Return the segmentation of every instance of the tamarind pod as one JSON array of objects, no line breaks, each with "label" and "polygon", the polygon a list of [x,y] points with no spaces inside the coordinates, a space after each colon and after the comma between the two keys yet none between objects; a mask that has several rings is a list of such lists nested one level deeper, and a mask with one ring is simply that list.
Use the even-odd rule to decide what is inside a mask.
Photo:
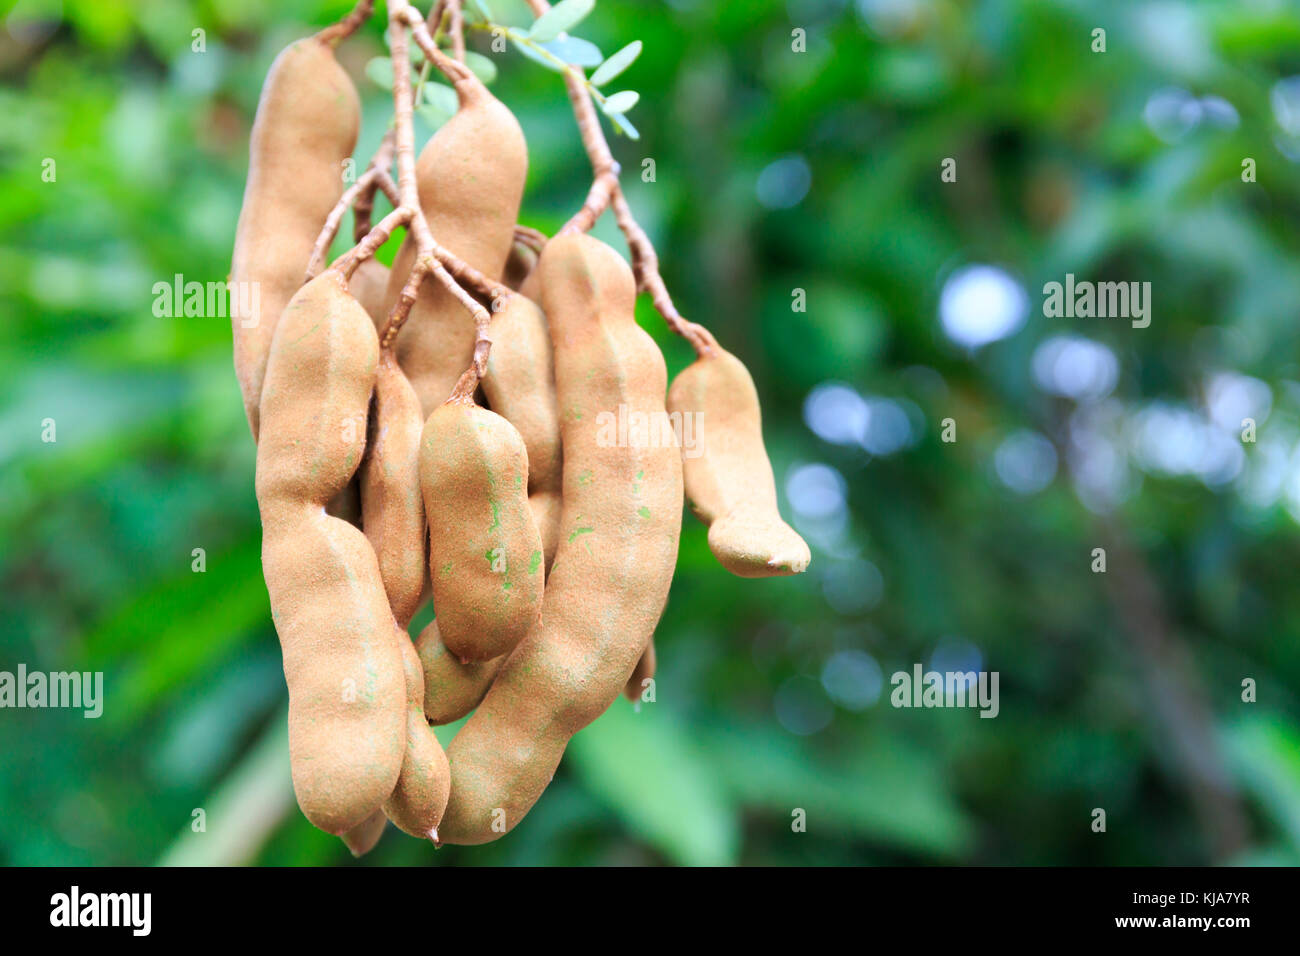
[{"label": "tamarind pod", "polygon": [[505,417],[520,433],[528,453],[530,506],[542,537],[546,568],[550,567],[558,543],[561,481],[561,443],[555,391],[553,352],[545,316],[535,302],[517,293],[493,316],[488,330],[494,344],[489,354],[487,372],[481,384],[486,399],[493,411]]},{"label": "tamarind pod", "polygon": [[619,696],[651,637],[665,603],[676,560],[681,519],[682,465],[676,443],[636,443],[627,448],[600,439],[597,417],[622,407],[655,421],[665,421],[665,361],[653,341],[632,319],[636,287],[628,263],[605,244],[580,233],[552,238],[539,259],[545,309],[553,342],[564,454],[561,542],[545,591],[542,618],[507,659],[485,697],[448,748],[453,790],[440,831],[448,843],[475,844],[491,841],[518,824],[548,785],[572,735],[596,718]]},{"label": "tamarind pod", "polygon": [[[368,258],[356,269],[348,283],[349,291],[365,309],[374,321],[378,331],[387,318],[383,310],[383,299],[388,279],[388,268],[373,258]],[[358,527],[362,527],[362,508],[359,472],[327,507],[327,513],[341,518]],[[380,811],[376,816],[386,823],[386,819]]]},{"label": "tamarind pod", "polygon": [[645,689],[644,681],[652,679],[656,675],[657,661],[654,642],[652,637],[624,688],[624,695],[634,703],[638,703]]},{"label": "tamarind pod", "polygon": [[354,857],[358,858],[366,854],[375,847],[382,837],[388,823],[388,819],[382,810],[378,810],[359,825],[342,833],[340,837],[347,846]]},{"label": "tamarind pod", "polygon": [[[500,277],[511,248],[527,170],[527,152],[522,130],[512,113],[472,76],[456,85],[460,104],[457,113],[432,136],[419,155],[416,168],[420,202],[433,235],[439,243],[488,277]],[[416,390],[426,417],[446,398],[462,371],[470,365],[475,339],[474,323],[461,304],[437,281],[425,281],[395,344],[398,361]],[[414,261],[416,249],[413,237],[407,236],[395,258],[385,299],[387,311],[396,301]]]},{"label": "tamarind pod", "polygon": [[263,528],[262,562],[289,690],[289,743],[294,791],[305,816],[320,829],[339,835],[360,825],[385,801],[396,785],[404,754],[405,686],[399,639],[404,639],[388,606],[375,553],[361,530],[325,513],[324,506],[350,481],[362,457],[369,399],[375,379],[379,348],[373,323],[346,289],[341,274],[329,269],[299,289],[284,310],[271,345],[260,410],[263,427],[257,455],[256,490]]},{"label": "tamarind pod", "polygon": [[668,408],[674,417],[680,416],[685,434],[688,423],[700,447],[683,449],[686,496],[693,510],[709,527],[708,541],[711,551],[723,567],[739,577],[761,577],[802,573],[812,558],[807,544],[779,515],[773,470],[763,443],[759,400],[751,375],[740,360],[717,345],[677,375],[668,393]]},{"label": "tamarind pod", "polygon": [[416,640],[415,647],[423,667],[424,683],[424,715],[433,726],[441,726],[456,721],[479,705],[505,659],[505,654],[486,661],[462,661],[459,657],[448,650],[442,640],[435,620],[425,627]]},{"label": "tamarind pod", "polygon": [[540,614],[544,578],[542,540],[527,502],[528,459],[520,433],[503,417],[476,404],[471,397],[455,395],[430,413],[421,437],[419,470],[429,532],[429,566],[434,605],[443,642],[462,659],[487,660],[513,649]]},{"label": "tamarind pod", "polygon": [[418,609],[426,575],[426,556],[424,508],[419,484],[419,450],[423,419],[418,398],[390,350],[383,349],[378,364],[368,446],[360,471],[361,506],[364,530],[375,552],[391,609],[398,623],[404,628]]},{"label": "tamarind pod", "polygon": [[[269,350],[279,315],[300,286],[317,236],[344,189],[342,167],[355,148],[360,122],[360,102],[352,81],[336,61],[331,44],[312,36],[290,44],[274,59],[265,81],[251,132],[249,172],[236,232],[230,278],[233,287],[249,289],[247,303],[232,311],[234,363],[253,437],[259,436],[259,405]],[[242,293],[234,301],[245,302]]]},{"label": "tamarind pod", "polygon": [[384,813],[401,829],[411,835],[424,839],[438,840],[437,828],[448,801],[450,784],[450,774],[446,755],[426,720],[424,712],[425,680],[419,656],[409,639],[401,642],[407,694],[407,719],[406,752],[396,787],[384,805]]},{"label": "tamarind pod", "polygon": [[559,491],[561,476],[561,441],[555,390],[553,353],[545,316],[535,303],[516,293],[491,319],[488,332],[493,343],[481,385],[492,410],[509,421],[520,434],[527,450],[529,489]]},{"label": "tamarind pod", "polygon": [[375,324],[377,331],[381,331],[387,319],[385,308],[385,297],[390,275],[389,269],[373,257],[363,261],[354,272],[349,281],[349,290],[371,317]]},{"label": "tamarind pod", "polygon": [[522,284],[535,267],[538,257],[537,253],[523,243],[515,241],[512,246],[506,261],[502,275],[502,281],[511,289],[519,291]]}]

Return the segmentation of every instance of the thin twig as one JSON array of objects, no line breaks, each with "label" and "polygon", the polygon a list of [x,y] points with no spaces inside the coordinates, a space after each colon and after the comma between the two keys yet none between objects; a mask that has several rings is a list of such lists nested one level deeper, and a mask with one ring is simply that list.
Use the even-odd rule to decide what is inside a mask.
[{"label": "thin twig", "polygon": [[436,33],[440,28],[445,12],[445,0],[438,0],[432,7],[426,21],[427,26]]},{"label": "thin twig", "polygon": [[[491,342],[487,334],[491,314],[461,286],[459,279],[475,287],[480,294],[496,299],[509,297],[509,290],[470,267],[436,243],[420,205],[416,178],[412,116],[413,100],[409,71],[398,69],[394,71],[395,136],[398,173],[397,189],[416,248],[416,259],[411,276],[384,327],[381,341],[390,346],[408,316],[425,274],[432,274],[475,319],[476,341],[471,372],[478,377],[484,376]],[[390,49],[394,63],[401,64],[409,61],[408,29],[429,62],[439,69],[456,88],[461,107],[472,101],[481,90],[481,84],[463,64],[446,56],[437,46],[425,20],[406,0],[389,0]],[[457,0],[447,0],[454,24],[459,10]],[[371,236],[357,247],[358,262],[366,254],[364,249]]]},{"label": "thin twig", "polygon": [[412,221],[415,211],[410,206],[400,205],[387,215],[380,223],[373,227],[362,241],[339,257],[329,267],[341,271],[348,280],[363,261],[369,258],[388,241],[393,231],[400,225],[407,225]]},{"label": "thin twig", "polygon": [[450,15],[450,23],[449,30],[455,59],[462,64],[465,62],[465,46],[463,21],[462,0],[446,0],[446,5]]},{"label": "thin twig", "polygon": [[473,358],[473,369],[480,378],[486,374],[486,366],[491,343],[488,331],[491,316],[487,310],[467,293],[437,258],[431,255],[425,258],[432,273],[475,319],[476,339]]},{"label": "thin twig", "polygon": [[407,281],[391,309],[381,336],[381,348],[390,349],[418,297],[419,287],[428,273],[427,260],[417,260],[413,266]]},{"label": "thin twig", "polygon": [[342,41],[354,33],[373,14],[374,0],[359,0],[353,10],[340,21],[318,32],[316,36],[318,40],[335,47]]},{"label": "thin twig", "polygon": [[311,281],[320,271],[329,248],[336,236],[343,217],[347,210],[355,206],[359,219],[363,214],[368,227],[362,236],[369,231],[369,219],[373,206],[373,197],[381,176],[387,176],[386,169],[392,159],[392,145],[390,137],[386,135],[364,173],[345,191],[329,214],[313,248],[306,271],[306,281]]},{"label": "thin twig", "polygon": [[525,245],[533,251],[539,253],[548,240],[547,236],[539,230],[517,223],[514,229],[514,240]]},{"label": "thin twig", "polygon": [[[676,308],[658,269],[658,258],[647,235],[636,221],[622,192],[618,177],[620,169],[611,152],[591,99],[591,90],[581,69],[570,65],[562,72],[583,145],[593,169],[593,184],[579,212],[567,223],[562,231],[589,230],[605,209],[612,206],[619,226],[625,237],[632,255],[632,264],[640,289],[650,294],[654,305],[672,331],[688,340],[701,357],[717,347],[716,339],[704,327],[685,319]],[[551,8],[547,0],[526,0],[538,18]]]}]

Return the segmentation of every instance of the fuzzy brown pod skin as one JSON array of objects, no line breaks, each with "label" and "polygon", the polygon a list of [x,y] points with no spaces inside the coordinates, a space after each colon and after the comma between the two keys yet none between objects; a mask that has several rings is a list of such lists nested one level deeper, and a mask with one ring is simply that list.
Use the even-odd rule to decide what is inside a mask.
[{"label": "fuzzy brown pod skin", "polygon": [[426,543],[424,506],[420,489],[419,466],[420,439],[424,423],[418,397],[389,349],[382,350],[377,371],[368,447],[360,471],[360,496],[364,530],[376,553],[390,606],[398,623],[405,628],[419,607],[426,577]]},{"label": "fuzzy brown pod skin", "polygon": [[237,288],[246,287],[256,291],[256,308],[232,310],[234,363],[249,424],[255,439],[259,436],[259,405],[273,333],[283,309],[301,285],[316,238],[344,190],[343,165],[355,149],[360,121],[360,102],[354,85],[335,59],[332,46],[311,37],[296,41],[279,54],[267,74],[251,132],[249,171],[235,238],[230,280]]},{"label": "fuzzy brown pod skin", "polygon": [[527,500],[528,464],[526,449],[518,431],[501,416],[463,398],[453,398],[436,408],[425,423],[420,446],[420,480],[429,532],[429,569],[435,611],[443,643],[461,658],[483,661],[512,650],[540,615],[544,577],[542,541]]},{"label": "fuzzy brown pod skin", "polygon": [[424,680],[424,708],[426,719],[435,726],[442,726],[460,719],[480,704],[505,659],[505,654],[486,661],[463,661],[443,645],[436,620],[427,625],[416,640],[415,646],[423,668]]},{"label": "fuzzy brown pod skin", "polygon": [[517,293],[491,319],[489,335],[493,343],[488,359],[487,372],[480,385],[492,410],[505,418],[518,430],[527,450],[530,506],[542,537],[547,566],[553,561],[559,533],[559,498],[561,490],[561,441],[555,388],[553,353],[545,316],[535,302]]},{"label": "fuzzy brown pod skin", "polygon": [[627,408],[657,419],[665,416],[666,369],[657,346],[632,318],[636,289],[630,267],[614,250],[587,235],[565,234],[548,242],[538,266],[553,343],[564,452],[562,538],[546,588],[542,619],[507,660],[484,699],[449,747],[453,794],[440,830],[446,842],[477,845],[497,838],[518,824],[549,784],[571,736],[596,718],[619,696],[652,635],[666,601],[676,560],[682,512],[681,456],[675,444],[616,447],[598,439],[597,416]]},{"label": "fuzzy brown pod skin", "polygon": [[378,843],[382,837],[388,823],[388,819],[382,810],[378,810],[359,825],[343,833],[340,837],[356,859],[370,852]]},{"label": "fuzzy brown pod skin", "polygon": [[[527,151],[522,131],[513,114],[478,81],[472,79],[459,89],[460,105],[457,113],[431,138],[418,156],[416,173],[421,205],[436,241],[488,277],[500,277],[511,248],[527,170]],[[395,340],[398,359],[416,391],[426,417],[447,398],[461,373],[470,365],[475,339],[474,320],[441,283],[431,279],[424,282],[408,319]],[[415,244],[409,236],[395,258],[385,301],[388,308],[396,301],[415,258]]]},{"label": "fuzzy brown pod skin", "polygon": [[405,757],[396,787],[384,805],[384,813],[403,831],[413,836],[436,841],[438,837],[437,829],[448,801],[450,785],[449,765],[444,750],[426,721],[424,710],[425,683],[421,662],[410,640],[403,640],[402,651],[407,692],[407,740]]},{"label": "fuzzy brown pod skin", "polygon": [[654,678],[657,666],[657,660],[654,641],[652,637],[623,690],[625,695],[632,703],[639,703],[645,688],[644,681]]},{"label": "fuzzy brown pod skin", "polygon": [[404,639],[389,609],[374,552],[362,531],[325,513],[325,506],[351,479],[363,455],[369,399],[374,384],[379,348],[373,324],[334,270],[328,270],[298,291],[283,312],[272,343],[260,410],[263,427],[257,455],[256,491],[263,528],[262,561],[275,625],[280,638],[289,697],[289,743],[294,790],[303,813],[318,828],[338,835],[358,827],[384,802],[397,782],[405,747],[405,683],[398,639]]},{"label": "fuzzy brown pod skin", "polygon": [[[386,321],[383,299],[388,281],[388,268],[372,258],[364,261],[353,274],[348,283],[349,291],[365,309],[374,321],[378,331]],[[362,527],[361,472],[357,473],[343,490],[327,505],[327,513],[342,518],[357,527]],[[379,816],[386,824],[386,818],[379,812]]]},{"label": "fuzzy brown pod skin", "polygon": [[686,495],[693,510],[709,528],[708,543],[715,557],[730,573],[747,578],[789,575],[804,572],[810,561],[810,550],[802,538],[779,515],[773,470],[763,443],[758,395],[749,372],[740,360],[715,344],[706,355],[700,357],[677,376],[668,393],[668,409],[674,416],[695,417],[694,434],[699,447],[683,450]]}]

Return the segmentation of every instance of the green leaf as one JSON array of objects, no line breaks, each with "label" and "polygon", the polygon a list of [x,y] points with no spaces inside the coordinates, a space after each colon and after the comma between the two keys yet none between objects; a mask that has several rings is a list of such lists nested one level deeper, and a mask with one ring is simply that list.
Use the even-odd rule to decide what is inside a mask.
[{"label": "green leaf", "polygon": [[592,85],[599,87],[612,80],[624,72],[636,59],[642,51],[643,46],[642,41],[636,40],[621,49],[602,64],[589,78]]},{"label": "green leaf", "polygon": [[588,41],[572,36],[565,36],[541,45],[555,56],[567,63],[584,68],[599,66],[603,60],[603,55],[598,47]]},{"label": "green leaf", "polygon": [[1226,750],[1244,785],[1255,797],[1296,849],[1300,851],[1300,734],[1282,718],[1272,715],[1250,717],[1236,722],[1225,731]]},{"label": "green leaf", "polygon": [[527,43],[519,41],[512,36],[509,38],[516,49],[526,57],[538,63],[547,69],[556,72],[563,72],[563,67],[544,57]]},{"label": "green leaf", "polygon": [[454,89],[447,84],[431,81],[426,83],[423,89],[423,98],[428,105],[441,111],[449,117],[455,114],[459,108],[459,99]]},{"label": "green leaf", "polygon": [[639,713],[623,700],[616,701],[602,717],[574,737],[568,752],[586,788],[622,817],[631,828],[677,864],[712,866],[735,864],[738,853],[738,825],[736,807],[728,797],[716,767],[704,759],[692,737],[662,704],[643,704]]},{"label": "green leaf", "polygon": [[601,105],[602,110],[608,115],[625,114],[638,103],[640,95],[637,91],[625,90],[607,97]]},{"label": "green leaf", "polygon": [[497,67],[493,59],[473,51],[466,50],[465,55],[465,64],[485,86],[494,82],[498,74]]},{"label": "green leaf", "polygon": [[394,75],[391,57],[383,56],[372,58],[366,65],[364,71],[368,78],[382,88],[391,91],[394,83]]},{"label": "green leaf", "polygon": [[432,130],[436,130],[449,121],[454,113],[450,113],[438,106],[431,104],[424,104],[414,110]]},{"label": "green leaf", "polygon": [[957,860],[973,846],[976,827],[950,795],[929,754],[910,744],[878,734],[864,734],[850,753],[818,756],[811,748],[788,735],[764,733],[739,725],[713,727],[695,736],[719,779],[726,781],[733,797],[746,807],[765,808],[788,827],[793,809],[802,808],[816,824],[939,859]]},{"label": "green leaf", "polygon": [[584,19],[594,8],[595,0],[562,0],[535,21],[529,31],[528,36],[537,42],[544,43],[555,39],[561,34],[571,29]]},{"label": "green leaf", "polygon": [[261,738],[237,767],[232,771],[215,792],[208,794],[201,804],[206,810],[206,830],[197,833],[187,825],[157,863],[161,866],[237,866],[252,863],[268,837],[294,810],[294,796],[289,767],[287,712],[283,712],[271,721]]},{"label": "green leaf", "polygon": [[469,22],[493,22],[494,20],[492,13],[485,0],[469,0],[464,9],[465,16]]},{"label": "green leaf", "polygon": [[638,130],[626,118],[623,114],[610,114],[609,118],[616,131],[634,141],[639,140],[640,136]]}]

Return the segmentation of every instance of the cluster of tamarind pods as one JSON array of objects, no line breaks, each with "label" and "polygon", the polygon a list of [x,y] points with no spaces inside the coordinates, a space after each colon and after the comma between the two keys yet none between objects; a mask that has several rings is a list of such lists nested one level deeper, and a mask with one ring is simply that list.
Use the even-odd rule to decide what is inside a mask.
[{"label": "cluster of tamarind pods", "polygon": [[[454,74],[461,108],[423,147],[414,166],[420,206],[432,234],[492,296],[486,336],[448,284],[410,279],[418,244],[409,231],[390,269],[355,249],[305,282],[319,238],[344,195],[342,168],[357,145],[360,97],[334,56],[337,30],[290,44],[269,70],[252,130],[249,173],[235,241],[231,281],[258,285],[258,313],[233,317],[234,361],[257,451],[256,492],[263,528],[263,566],[290,696],[289,735],[294,790],[305,817],[361,854],[374,845],[389,820],[413,836],[458,844],[487,843],[516,826],[548,786],[571,736],[599,716],[625,690],[634,698],[654,671],[653,632],[666,603],[677,554],[684,496],[709,528],[709,547],[726,569],[745,578],[798,573],[810,562],[807,544],[779,517],[773,472],[763,446],[757,392],[746,368],[693,323],[697,359],[668,386],[664,358],[633,316],[638,287],[632,269],[618,252],[580,230],[565,229],[549,240],[516,229],[528,160],[523,133],[512,113],[466,70]],[[698,448],[685,458],[675,442],[603,440],[596,420],[621,409],[652,422],[693,414]],[[446,751],[430,730],[471,714]],[[412,641],[406,628],[430,599],[436,616]],[[372,254],[386,236],[370,240],[367,207],[357,246]]]}]

